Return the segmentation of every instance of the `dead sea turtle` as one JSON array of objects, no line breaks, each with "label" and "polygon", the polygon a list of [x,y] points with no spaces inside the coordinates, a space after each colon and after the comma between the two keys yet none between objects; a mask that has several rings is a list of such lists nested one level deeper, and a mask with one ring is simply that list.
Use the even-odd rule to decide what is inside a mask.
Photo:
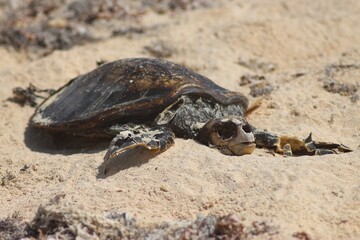
[{"label": "dead sea turtle", "polygon": [[36,110],[30,121],[31,125],[53,132],[63,132],[78,135],[93,137],[113,137],[105,157],[105,169],[109,160],[130,149],[137,147],[143,147],[153,152],[161,152],[173,145],[175,136],[194,139],[206,145],[218,148],[222,153],[230,155],[240,155],[253,153],[255,146],[272,148],[277,152],[289,155],[293,153],[306,154],[320,154],[335,153],[339,151],[348,151],[349,149],[340,144],[316,142],[311,139],[311,134],[305,141],[295,137],[279,137],[274,134],[256,129],[249,124],[244,117],[248,107],[248,100],[243,94],[230,91],[219,86],[207,78],[184,67],[164,60],[144,58],[133,58],[120,60],[105,64],[90,72],[73,79],[46,99]]}]

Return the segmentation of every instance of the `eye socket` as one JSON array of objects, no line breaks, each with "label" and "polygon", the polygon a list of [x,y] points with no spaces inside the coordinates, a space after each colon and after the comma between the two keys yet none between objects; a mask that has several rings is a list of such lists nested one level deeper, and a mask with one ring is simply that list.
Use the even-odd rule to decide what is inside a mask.
[{"label": "eye socket", "polygon": [[224,139],[229,139],[235,137],[235,136],[237,132],[236,128],[238,127],[233,123],[231,122],[225,122],[220,125],[217,131],[217,132],[221,139],[226,140]]},{"label": "eye socket", "polygon": [[250,124],[246,124],[241,128],[247,133],[251,133],[252,131]]}]

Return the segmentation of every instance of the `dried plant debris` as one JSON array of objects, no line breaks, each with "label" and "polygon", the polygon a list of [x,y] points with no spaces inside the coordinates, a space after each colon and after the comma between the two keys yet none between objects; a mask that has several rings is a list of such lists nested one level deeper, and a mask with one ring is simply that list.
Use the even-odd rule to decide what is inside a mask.
[{"label": "dried plant debris", "polygon": [[244,86],[249,85],[250,89],[250,95],[253,97],[265,96],[269,96],[274,89],[272,85],[268,82],[265,76],[259,75],[242,75],[240,79],[240,86]]},{"label": "dried plant debris", "polygon": [[332,93],[337,93],[341,95],[342,96],[350,96],[350,98],[351,102],[355,102],[359,99],[359,95],[357,92],[360,87],[360,85],[358,84],[351,84],[340,82],[336,80],[332,79],[326,79],[323,84],[323,88]]},{"label": "dried plant debris", "polygon": [[19,239],[23,237],[24,237],[25,233],[24,229],[25,229],[26,224],[22,222],[22,219],[18,212],[16,212],[11,216],[7,217],[4,219],[0,219],[0,239],[4,240],[8,240]]},{"label": "dried plant debris", "polygon": [[325,69],[325,77],[318,80],[323,81],[323,88],[329,92],[333,93],[337,93],[343,96],[349,96],[351,101],[351,102],[355,103],[359,98],[359,94],[358,90],[360,87],[360,82],[348,83],[353,79],[359,79],[360,75],[360,65],[356,64],[328,64]]},{"label": "dried plant debris", "polygon": [[20,170],[20,172],[28,172],[30,170],[31,166],[32,165],[29,165],[25,164]]},{"label": "dried plant debris", "polygon": [[299,78],[306,75],[307,73],[307,71],[301,71],[301,70],[296,72],[292,74],[291,73],[291,77],[295,78]]},{"label": "dried plant debris", "polygon": [[39,239],[145,239],[251,239],[255,236],[261,235],[262,237],[269,238],[279,233],[278,228],[265,222],[253,222],[247,225],[235,214],[232,214],[220,217],[213,216],[203,217],[198,217],[194,222],[185,221],[166,223],[144,227],[137,226],[136,220],[127,214],[114,211],[107,212],[102,216],[75,209],[69,205],[64,203],[60,199],[52,201],[46,205],[39,208],[33,220],[29,223],[23,223],[21,218],[16,214],[0,221],[0,239],[19,239],[25,237]]},{"label": "dried plant debris", "polygon": [[215,3],[215,1],[207,0],[153,0],[147,1],[145,0],[145,3],[149,6],[155,11],[159,13],[165,13],[169,11],[169,10],[173,11],[184,10],[191,10],[200,8],[213,6]]},{"label": "dried plant debris", "polygon": [[141,34],[145,33],[145,28],[142,26],[121,26],[118,28],[113,30],[112,32],[112,36],[122,36],[130,34]]},{"label": "dried plant debris", "polygon": [[112,37],[117,36],[125,36],[129,38],[132,38],[142,34],[149,33],[156,33],[160,31],[167,25],[166,23],[154,24],[150,26],[146,26],[146,27],[142,25],[138,22],[134,22],[127,25],[119,25],[121,26],[115,25],[115,26],[112,31],[111,34]]},{"label": "dried plant debris", "polygon": [[157,11],[160,7],[163,12],[167,12],[177,10],[186,10],[209,6],[212,1],[208,0],[144,0],[140,1],[122,0],[101,0],[97,1],[79,0],[61,0],[57,1],[47,0],[28,0],[20,1],[10,0],[6,6],[4,11],[5,15],[4,19],[0,22],[0,44],[12,46],[16,49],[30,49],[42,55],[46,55],[57,49],[68,49],[74,46],[88,42],[100,40],[107,37],[122,35],[133,32],[138,33],[142,33],[145,31],[139,19],[146,11],[151,10]]},{"label": "dried plant debris", "polygon": [[325,75],[328,77],[334,77],[337,73],[346,71],[347,70],[351,70],[360,69],[360,65],[358,64],[343,64],[339,63],[341,64],[330,64],[325,67]]},{"label": "dried plant debris", "polygon": [[78,22],[83,22],[91,24],[95,21],[100,19],[109,20],[114,18],[121,19],[133,16],[134,14],[131,13],[128,5],[127,5],[121,1],[115,1],[117,0],[109,1],[102,1],[104,0],[96,1],[92,1],[76,0],[74,1],[68,1],[67,10],[65,13],[66,19],[73,19]]},{"label": "dried plant debris", "polygon": [[255,83],[262,81],[266,81],[265,76],[261,75],[257,75],[245,74],[240,77],[240,86],[244,86]]},{"label": "dried plant debris", "polygon": [[305,232],[297,232],[292,235],[293,237],[298,239],[301,240],[311,240],[311,239],[307,233]]},{"label": "dried plant debris", "polygon": [[258,72],[266,73],[275,71],[277,67],[277,64],[253,58],[246,59],[244,58],[239,58],[238,62],[237,63],[242,66],[247,68],[253,71]]},{"label": "dried plant debris", "polygon": [[265,81],[261,81],[261,82],[254,84],[253,83],[250,87],[250,95],[253,97],[266,96],[270,95],[273,90],[273,88],[269,83]]},{"label": "dried plant debris", "polygon": [[6,171],[6,172],[2,177],[0,174],[1,179],[0,177],[0,186],[5,186],[9,185],[10,182],[16,178],[16,177],[12,172],[8,171]]},{"label": "dried plant debris", "polygon": [[55,49],[67,49],[76,44],[80,44],[86,41],[94,40],[88,31],[81,24],[71,21],[70,18],[57,17],[62,15],[60,9],[67,8],[63,6],[64,1],[36,0],[22,2],[19,6],[10,6],[7,10],[7,19],[1,24],[0,33],[0,43],[13,46],[16,49],[25,49],[28,47],[34,47],[38,50],[43,50],[41,54],[45,55]]},{"label": "dried plant debris", "polygon": [[170,45],[169,43],[159,40],[159,41],[154,42],[149,45],[144,47],[145,50],[154,57],[159,58],[166,58],[170,57],[176,52],[175,48]]},{"label": "dried plant debris", "polygon": [[29,87],[25,88],[18,87],[14,88],[13,89],[13,97],[8,99],[9,101],[17,103],[21,105],[21,106],[28,105],[35,107],[42,101],[47,98],[54,93],[55,93],[55,89],[39,89],[32,84],[30,82]]}]

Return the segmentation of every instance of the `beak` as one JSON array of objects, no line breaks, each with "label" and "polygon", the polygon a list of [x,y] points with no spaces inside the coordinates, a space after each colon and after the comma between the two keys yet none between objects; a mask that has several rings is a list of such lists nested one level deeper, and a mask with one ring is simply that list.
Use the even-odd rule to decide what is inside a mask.
[{"label": "beak", "polygon": [[230,150],[236,155],[241,156],[247,154],[252,154],[255,149],[256,145],[257,144],[253,143],[249,142],[251,143],[241,143],[230,146],[229,147]]},{"label": "beak", "polygon": [[251,132],[247,132],[246,133],[242,126],[243,125],[239,125],[237,129],[237,136],[234,140],[229,143],[229,149],[236,155],[240,156],[246,154],[252,154],[256,147],[254,134]]}]

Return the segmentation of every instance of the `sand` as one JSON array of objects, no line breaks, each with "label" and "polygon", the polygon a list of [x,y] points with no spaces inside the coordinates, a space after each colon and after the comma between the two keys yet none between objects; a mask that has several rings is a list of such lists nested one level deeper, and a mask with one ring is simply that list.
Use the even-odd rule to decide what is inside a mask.
[{"label": "sand", "polygon": [[[141,18],[145,26],[161,26],[155,30],[132,36],[120,36],[62,51],[56,51],[46,57],[29,59],[26,54],[4,47],[0,47],[1,110],[0,123],[0,193],[0,219],[19,211],[25,221],[30,221],[40,205],[57,196],[64,196],[63,200],[80,211],[99,213],[115,209],[128,212],[137,219],[138,224],[145,225],[169,221],[190,220],[199,215],[236,213],[246,224],[256,221],[265,221],[278,229],[273,239],[290,239],[295,232],[303,232],[313,239],[359,239],[360,233],[360,101],[351,101],[350,97],[326,91],[323,86],[329,66],[347,65],[348,67],[334,68],[333,78],[346,84],[360,84],[360,38],[360,2],[355,0],[341,1],[332,0],[310,1],[239,1],[225,1],[216,7],[163,15],[149,12]],[[264,149],[257,149],[253,154],[240,157],[228,156],[191,140],[176,139],[175,145],[164,153],[151,157],[144,152],[112,162],[110,172],[106,175],[102,174],[102,162],[107,146],[107,142],[90,146],[80,146],[27,127],[34,108],[19,105],[6,100],[12,96],[12,87],[27,86],[30,82],[41,88],[58,88],[75,76],[88,72],[96,67],[96,61],[102,59],[108,61],[130,57],[147,57],[152,56],[143,48],[160,41],[165,42],[174,52],[167,59],[187,66],[208,77],[218,84],[231,90],[243,92],[253,103],[257,98],[251,97],[249,85],[240,86],[240,77],[247,74],[263,75],[275,90],[264,98],[261,106],[248,117],[249,122],[258,127],[281,134],[295,135],[304,138],[312,131],[314,139],[325,141],[340,142],[355,150],[346,154],[319,156],[285,157],[271,153]],[[250,68],[238,63],[253,60],[273,65],[274,69]]]}]

